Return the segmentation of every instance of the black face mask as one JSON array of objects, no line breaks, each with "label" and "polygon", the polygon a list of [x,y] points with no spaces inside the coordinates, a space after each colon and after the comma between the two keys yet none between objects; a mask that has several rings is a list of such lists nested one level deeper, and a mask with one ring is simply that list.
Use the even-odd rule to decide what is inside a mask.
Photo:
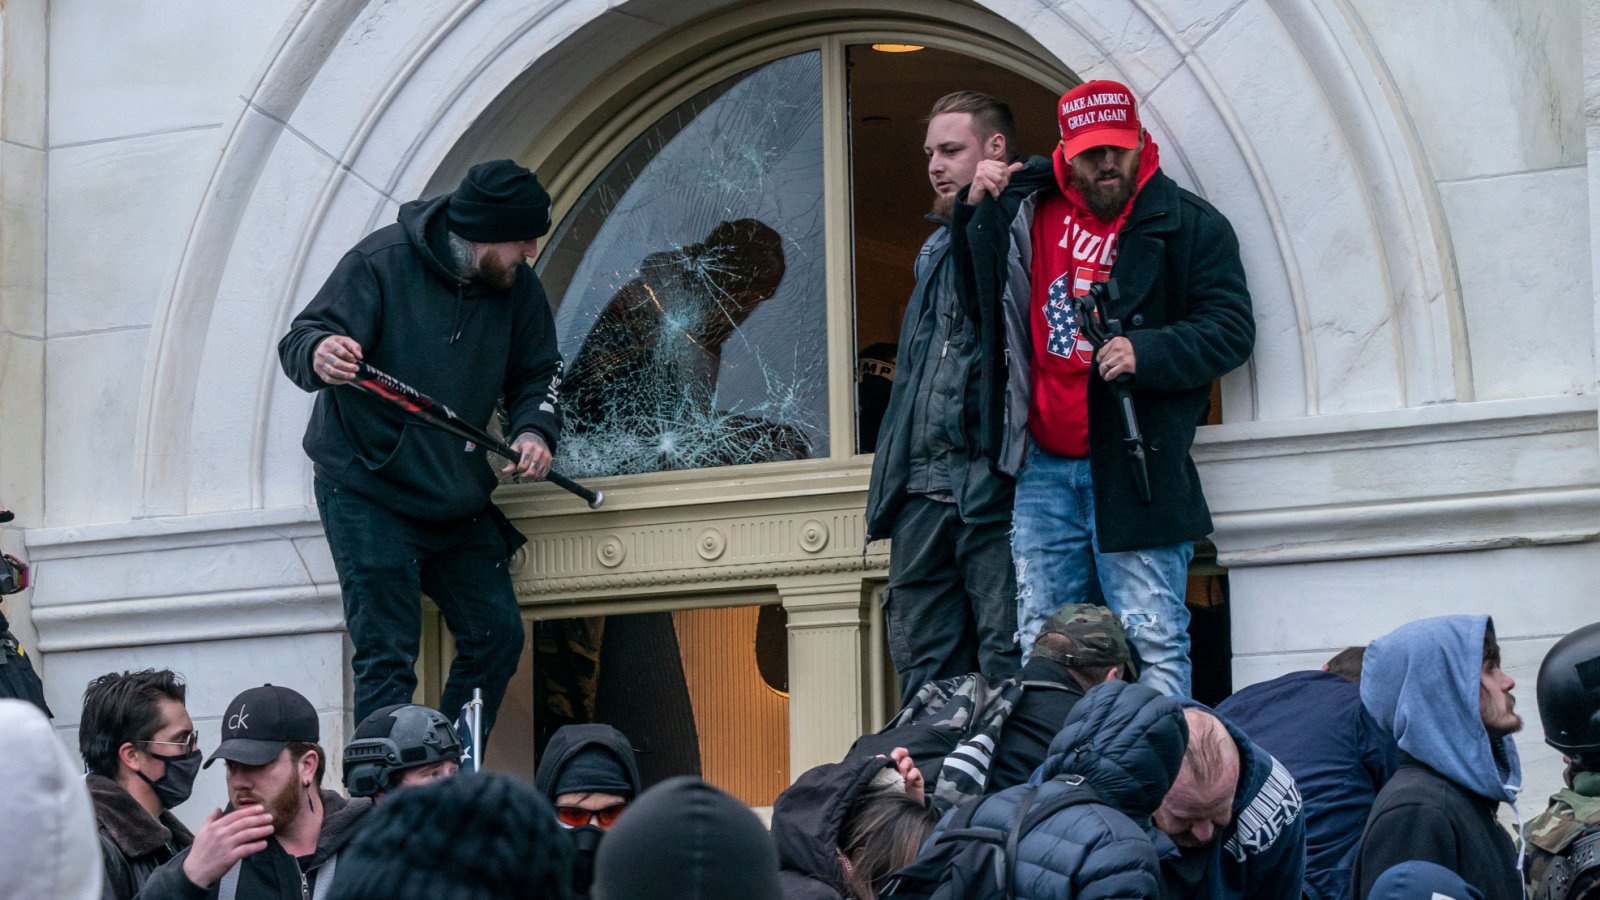
[{"label": "black face mask", "polygon": [[574,898],[587,898],[594,874],[594,863],[598,845],[605,832],[596,826],[589,825],[568,829],[567,833],[572,840],[575,849],[572,886]]},{"label": "black face mask", "polygon": [[191,795],[195,779],[201,767],[203,756],[199,749],[195,749],[186,754],[178,756],[165,756],[146,752],[151,756],[165,762],[165,773],[158,779],[151,779],[141,771],[134,770],[153,790],[165,809],[170,810],[184,803]]}]

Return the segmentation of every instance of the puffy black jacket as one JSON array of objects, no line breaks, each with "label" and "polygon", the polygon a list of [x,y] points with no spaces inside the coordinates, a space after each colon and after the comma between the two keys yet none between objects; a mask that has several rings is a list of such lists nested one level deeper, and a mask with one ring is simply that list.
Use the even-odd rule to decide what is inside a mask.
[{"label": "puffy black jacket", "polygon": [[[1041,785],[1033,804],[1044,804],[1052,793],[1068,789],[1058,778],[1081,778],[1104,802],[1073,805],[1042,821],[1020,839],[1012,867],[1015,900],[1095,900],[1099,898],[1157,898],[1161,896],[1160,870],[1150,817],[1159,806],[1181,766],[1188,730],[1178,705],[1146,686],[1115,681],[1096,686],[1076,705],[1029,784]],[[1018,785],[983,799],[970,825],[1009,830],[1029,785]]]},{"label": "puffy black jacket", "polygon": [[85,779],[94,808],[104,867],[103,900],[132,900],[145,882],[156,869],[192,843],[192,833],[170,812],[164,812],[159,819],[153,818],[118,782],[100,775],[90,773]]},{"label": "puffy black jacket", "polygon": [[855,801],[889,763],[884,757],[862,757],[816,767],[803,774],[777,798],[774,806],[771,827],[780,862],[780,880],[785,900],[846,900],[850,897],[837,851],[844,818]]},{"label": "puffy black jacket", "polygon": [[[1097,548],[1102,552],[1128,551],[1201,538],[1213,527],[1190,450],[1197,427],[1207,415],[1211,382],[1246,362],[1254,346],[1254,322],[1236,237],[1225,216],[1158,170],[1139,192],[1119,236],[1112,276],[1120,288],[1120,303],[1108,312],[1123,324],[1138,361],[1132,394],[1145,444],[1152,503],[1141,503],[1122,442],[1121,420],[1110,387],[1093,371],[1088,388],[1090,461],[1093,480]],[[1036,158],[1014,176],[999,200],[987,197],[974,208],[958,202],[951,250],[980,321],[983,447],[1001,471],[1016,473],[1023,462],[1030,397],[1031,224],[1041,192],[1059,191],[1050,159]]]},{"label": "puffy black jacket", "polygon": [[502,395],[510,420],[510,438],[531,431],[541,435],[553,453],[560,428],[557,391],[561,367],[551,309],[539,280],[530,268],[520,265],[514,286],[508,291],[491,291],[476,280],[465,280],[439,254],[447,253],[446,196],[402,205],[397,223],[375,231],[349,251],[277,345],[286,376],[304,390],[320,391],[302,443],[320,475],[402,515],[435,520],[451,519],[482,512],[497,481],[482,446],[466,451],[461,439],[410,420],[393,405],[351,387],[332,391],[313,369],[314,349],[330,335],[346,335],[361,344],[365,361],[445,405],[469,423],[486,428]]}]

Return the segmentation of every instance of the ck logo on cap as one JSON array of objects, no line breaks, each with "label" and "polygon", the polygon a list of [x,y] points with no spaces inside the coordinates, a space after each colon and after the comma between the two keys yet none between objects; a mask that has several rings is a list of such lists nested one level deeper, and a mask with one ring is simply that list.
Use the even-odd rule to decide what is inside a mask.
[{"label": "ck logo on cap", "polygon": [[228,730],[248,730],[246,706],[242,703],[238,712],[229,717],[227,724]]}]

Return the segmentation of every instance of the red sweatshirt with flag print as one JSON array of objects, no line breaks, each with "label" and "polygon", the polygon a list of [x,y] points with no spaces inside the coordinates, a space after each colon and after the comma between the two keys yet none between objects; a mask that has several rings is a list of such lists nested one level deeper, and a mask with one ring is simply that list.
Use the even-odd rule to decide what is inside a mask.
[{"label": "red sweatshirt with flag print", "polygon": [[1087,293],[1091,284],[1109,278],[1116,256],[1116,238],[1140,190],[1160,165],[1156,143],[1146,134],[1134,193],[1113,222],[1102,221],[1091,212],[1072,180],[1071,169],[1058,144],[1053,159],[1060,194],[1052,192],[1040,202],[1032,224],[1033,252],[1030,309],[1032,345],[1031,400],[1028,427],[1031,435],[1043,449],[1060,456],[1085,457],[1089,452],[1087,391],[1093,365],[1094,347],[1080,331],[1070,299]]}]

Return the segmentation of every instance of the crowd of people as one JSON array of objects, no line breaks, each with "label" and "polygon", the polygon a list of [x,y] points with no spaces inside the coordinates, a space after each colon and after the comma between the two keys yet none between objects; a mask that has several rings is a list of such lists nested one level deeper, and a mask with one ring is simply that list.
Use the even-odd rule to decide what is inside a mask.
[{"label": "crowd of people", "polygon": [[[461,767],[467,749],[452,722],[434,709],[405,703],[381,708],[362,721],[341,753],[344,791],[329,787],[318,712],[291,687],[260,685],[228,703],[217,747],[202,748],[186,708],[186,682],[170,670],[108,673],[86,686],[74,760],[38,707],[21,700],[0,700],[0,728],[8,737],[10,815],[0,827],[1,896],[72,900],[518,898],[618,900],[875,900],[879,898],[1149,898],[1153,900],[1499,900],[1600,897],[1600,622],[1558,640],[1540,666],[1537,702],[1548,742],[1567,756],[1566,788],[1515,836],[1496,819],[1502,803],[1514,810],[1522,774],[1512,737],[1522,724],[1491,619],[1463,614],[1417,621],[1334,657],[1320,671],[1294,672],[1240,691],[1214,709],[1137,683],[1122,626],[1099,606],[1071,605],[1043,623],[1034,653],[1051,664],[992,684],[976,673],[930,683],[880,732],[863,736],[841,760],[805,771],[776,799],[769,828],[745,805],[702,779],[684,776],[644,785],[628,737],[603,723],[560,728],[540,758],[534,785],[503,773]],[[187,801],[200,768],[223,761],[228,800],[191,832],[173,812]]]},{"label": "crowd of people", "polygon": [[[373,367],[448,399],[464,420],[485,424],[502,407],[511,477],[544,478],[561,429],[560,370],[549,301],[525,260],[551,225],[550,197],[532,173],[507,159],[473,166],[456,192],[413,204],[348,252],[278,345],[284,374],[317,397],[304,440],[351,638],[356,731],[340,757],[344,791],[326,783],[330,759],[317,709],[291,686],[253,686],[226,704],[218,746],[202,747],[177,672],[110,672],[85,687],[74,761],[51,729],[31,667],[7,635],[0,675],[28,680],[23,700],[0,700],[12,815],[0,817],[0,895],[32,898],[390,900],[445,897],[742,900],[1161,898],[1168,900],[1567,900],[1600,895],[1600,623],[1557,641],[1539,669],[1538,703],[1547,741],[1567,757],[1566,789],[1513,837],[1497,816],[1516,809],[1522,774],[1513,736],[1523,724],[1490,617],[1464,614],[1416,621],[1333,656],[1324,667],[1247,687],[1212,709],[1192,699],[1185,585],[1193,548],[1212,523],[1189,450],[1215,380],[1250,357],[1255,331],[1237,242],[1224,215],[1168,178],[1127,86],[1098,80],[1069,90],[1057,107],[1061,139],[1051,158],[1022,159],[1009,106],[981,93],[951,93],[932,108],[925,147],[937,226],[920,253],[865,509],[870,538],[893,538],[885,600],[888,646],[903,689],[899,714],[836,761],[801,773],[774,803],[770,827],[738,800],[695,776],[644,783],[629,737],[602,723],[556,729],[539,757],[534,785],[476,768],[524,638],[506,558],[525,540],[489,500],[496,483],[482,445],[408,419]],[[467,741],[445,714],[413,704],[423,591],[437,603],[457,649],[440,705],[453,710],[479,691],[483,715]],[[228,800],[191,830],[172,812],[188,801],[199,769],[223,761]]]}]

